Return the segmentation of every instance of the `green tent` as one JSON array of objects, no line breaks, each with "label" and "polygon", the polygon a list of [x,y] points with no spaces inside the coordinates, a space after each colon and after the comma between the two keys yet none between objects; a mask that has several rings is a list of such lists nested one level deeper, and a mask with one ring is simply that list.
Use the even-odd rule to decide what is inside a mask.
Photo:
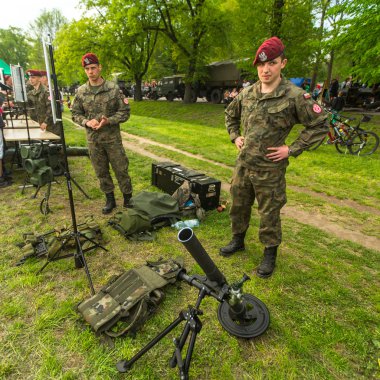
[{"label": "green tent", "polygon": [[1,59],[0,60],[0,68],[4,69],[3,70],[3,74],[6,75],[11,75],[11,73],[10,66],[5,62]]}]

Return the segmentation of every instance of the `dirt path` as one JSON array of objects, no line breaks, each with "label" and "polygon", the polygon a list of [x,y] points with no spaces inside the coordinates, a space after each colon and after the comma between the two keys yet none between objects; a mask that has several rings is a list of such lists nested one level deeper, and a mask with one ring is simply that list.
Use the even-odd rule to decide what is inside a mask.
[{"label": "dirt path", "polygon": [[[372,207],[359,204],[356,202],[348,199],[344,200],[326,194],[313,191],[303,187],[288,185],[287,187],[291,190],[304,193],[312,196],[321,198],[339,206],[344,206],[349,207],[361,212],[366,212],[374,214],[380,216],[380,210]],[[203,157],[203,156],[190,153],[168,145],[164,144],[142,137],[122,132],[123,137],[130,139],[136,140],[142,147],[136,147],[130,150],[139,149],[143,149],[144,146],[148,145],[152,145],[164,148],[165,149],[179,153],[183,155],[216,165],[223,168],[232,170],[234,167],[221,163],[219,163]],[[145,154],[143,155],[152,154],[145,150],[144,150]],[[159,157],[154,155],[152,156]]]},{"label": "dirt path", "polygon": [[[340,238],[344,235],[344,239],[357,243],[367,248],[380,251],[380,239],[372,236],[365,235],[360,232],[346,229],[329,220],[323,215],[316,213],[312,213],[290,206],[285,206],[281,212],[284,217],[294,219],[303,224],[310,225]],[[124,147],[139,154],[150,158],[157,161],[170,161],[168,157],[159,156],[145,149],[144,146],[149,145],[157,146],[200,160],[225,168],[233,170],[230,166],[212,161],[201,156],[197,155],[145,138],[122,132]],[[305,193],[312,196],[322,198],[332,203],[337,205],[350,207],[359,211],[364,211],[380,215],[380,211],[371,207],[361,205],[351,200],[342,200],[322,193],[318,193],[301,187],[293,186],[287,186],[292,190]],[[229,183],[222,183],[222,190],[229,192]],[[137,144],[128,140],[137,141]]]}]

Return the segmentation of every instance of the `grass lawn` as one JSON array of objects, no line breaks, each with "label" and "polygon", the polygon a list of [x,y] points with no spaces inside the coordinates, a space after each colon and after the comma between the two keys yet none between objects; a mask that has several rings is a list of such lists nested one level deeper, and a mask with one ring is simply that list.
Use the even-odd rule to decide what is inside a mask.
[{"label": "grass lawn", "polygon": [[[347,235],[337,236],[287,216],[283,220],[283,238],[276,271],[270,279],[264,280],[255,277],[253,269],[260,263],[262,247],[257,238],[258,222],[255,211],[247,237],[247,250],[228,259],[220,257],[217,250],[231,237],[228,212],[208,211],[206,220],[194,231],[206,250],[230,282],[238,281],[245,272],[252,278],[244,286],[245,291],[265,302],[272,318],[268,330],[260,337],[250,340],[236,339],[223,329],[217,318],[218,301],[207,296],[201,306],[203,327],[197,338],[190,369],[190,379],[241,380],[270,379],[379,379],[380,338],[379,250],[367,249],[346,239],[351,231],[360,231],[361,235],[379,238],[380,212],[379,152],[370,157],[356,157],[338,154],[333,146],[323,146],[314,152],[308,152],[291,161],[287,174],[289,207],[320,215],[344,227]],[[181,333],[183,325],[178,327],[137,362],[127,374],[118,374],[115,365],[120,359],[129,358],[177,317],[179,312],[197,300],[197,290],[185,283],[167,288],[166,298],[155,315],[148,321],[134,339],[129,337],[115,339],[113,348],[104,344],[89,328],[75,311],[75,306],[90,294],[85,270],[75,270],[72,258],[50,263],[40,275],[35,275],[45,260],[30,260],[18,268],[14,265],[22,255],[16,244],[22,240],[22,234],[29,231],[42,233],[71,224],[71,217],[65,180],[61,176],[59,184],[53,184],[50,202],[51,213],[45,217],[38,210],[45,189],[34,199],[29,199],[34,189],[28,189],[23,196],[18,188],[24,180],[24,171],[14,170],[14,186],[1,190],[0,273],[2,288],[0,299],[0,379],[178,379],[178,370],[170,368],[168,362],[174,351],[172,339]],[[221,166],[185,156],[162,147],[146,146],[147,150],[227,182],[231,176],[236,154],[235,148],[229,141],[223,125],[223,106],[204,104],[183,105],[179,102],[146,101],[138,103],[131,102],[132,116],[122,127],[123,131],[177,148],[225,165]],[[146,260],[183,256],[189,273],[203,273],[177,238],[177,231],[170,228],[160,229],[154,242],[129,242],[107,225],[109,217],[100,214],[104,200],[88,158],[72,156],[69,160],[71,175],[93,199],[89,200],[74,186],[73,191],[77,221],[82,222],[87,215],[94,215],[103,232],[108,253],[100,250],[90,252],[86,256],[95,290],[99,290],[113,274],[144,264]],[[135,195],[141,190],[158,191],[151,184],[151,159],[128,151]],[[65,120],[66,141],[70,145],[85,145],[84,132]],[[367,127],[380,134],[380,116],[375,116]],[[121,192],[116,188],[118,211],[122,203]],[[298,128],[294,129],[288,141],[295,138]],[[230,196],[224,191],[221,199],[228,201]],[[342,202],[330,202],[329,197]]]}]

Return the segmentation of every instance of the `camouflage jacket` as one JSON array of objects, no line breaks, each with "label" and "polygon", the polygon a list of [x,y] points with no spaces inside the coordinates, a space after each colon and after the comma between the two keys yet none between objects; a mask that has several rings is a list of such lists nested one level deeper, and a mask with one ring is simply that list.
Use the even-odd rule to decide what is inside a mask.
[{"label": "camouflage jacket", "polygon": [[45,123],[49,126],[53,126],[53,120],[52,116],[51,103],[49,99],[49,95],[48,91],[45,86],[44,87],[41,83],[37,89],[33,88],[32,90],[27,93],[28,106],[32,108],[29,112],[30,118],[40,124]]},{"label": "camouflage jacket", "polygon": [[[127,98],[121,93],[117,84],[110,81],[104,81],[102,85],[98,88],[97,93],[93,93],[88,82],[79,88],[75,97],[71,108],[73,121],[86,128],[87,137],[88,141],[112,141],[115,137],[120,135],[120,128],[119,124],[129,119],[130,113],[130,107]],[[90,120],[95,119],[99,121],[103,115],[108,118],[109,124],[104,126],[97,130],[93,130],[92,128],[86,127],[86,123]]]},{"label": "camouflage jacket", "polygon": [[285,145],[285,141],[291,130],[295,124],[303,124],[305,127],[294,142],[289,146],[292,151],[292,156],[296,157],[306,148],[321,140],[328,133],[327,116],[320,106],[313,101],[312,97],[283,77],[279,85],[273,93],[261,94],[259,81],[243,90],[230,104],[225,111],[225,117],[226,127],[232,142],[240,135],[245,137],[244,145],[237,158],[237,163],[252,169],[282,168],[288,166],[288,158],[275,163],[264,156],[270,152],[267,148]]}]

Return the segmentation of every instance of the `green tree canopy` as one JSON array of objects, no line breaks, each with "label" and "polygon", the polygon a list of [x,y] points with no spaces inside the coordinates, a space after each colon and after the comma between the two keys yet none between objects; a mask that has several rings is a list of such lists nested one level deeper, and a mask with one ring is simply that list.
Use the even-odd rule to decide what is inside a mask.
[{"label": "green tree canopy", "polygon": [[373,0],[345,0],[337,11],[344,10],[348,17],[340,22],[345,29],[338,39],[339,44],[342,50],[349,48],[350,54],[349,58],[352,62],[352,73],[357,80],[371,84],[380,83],[380,41],[379,37],[380,33],[380,5],[379,1]]},{"label": "green tree canopy", "polygon": [[54,9],[50,11],[43,10],[40,16],[32,22],[29,26],[29,36],[32,48],[31,48],[29,56],[29,62],[30,66],[39,69],[45,68],[45,63],[43,54],[42,39],[48,40],[48,35],[53,42],[57,33],[67,22],[67,20],[58,9]]},{"label": "green tree canopy", "polygon": [[20,28],[11,27],[7,29],[0,29],[0,58],[4,60],[7,64],[19,64],[24,67],[28,66],[27,65],[28,59],[28,54],[30,47],[26,40],[26,36]]}]

